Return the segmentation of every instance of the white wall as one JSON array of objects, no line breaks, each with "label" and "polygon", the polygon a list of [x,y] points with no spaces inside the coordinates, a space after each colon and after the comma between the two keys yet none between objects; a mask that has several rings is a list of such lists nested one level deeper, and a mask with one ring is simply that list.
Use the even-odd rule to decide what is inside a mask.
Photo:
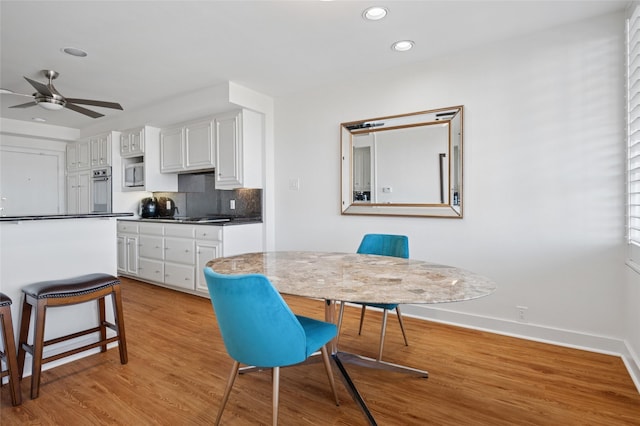
[{"label": "white wall", "polygon": [[[0,205],[4,210],[0,211],[2,215],[58,214],[66,212],[65,181],[65,159],[67,142],[77,140],[80,130],[44,124],[25,122],[2,118],[0,122],[0,162],[2,166],[0,172],[0,193],[2,197]],[[55,175],[55,181],[50,179]]]},{"label": "white wall", "polygon": [[[411,310],[416,314],[443,319],[459,319],[472,326],[500,328],[506,332],[547,340],[569,339],[565,343],[616,352],[626,335],[625,300],[628,289],[624,264],[624,136],[624,18],[619,13],[459,53],[411,67],[380,72],[276,100],[275,167],[276,249],[355,251],[362,235],[368,232],[407,233],[412,257],[462,267],[493,278],[499,290],[485,299]],[[352,217],[340,215],[339,123],[343,122],[464,104],[464,219]],[[527,306],[527,324],[517,323],[516,306]],[[300,191],[288,190],[290,178],[300,178]],[[640,306],[637,289],[631,308]],[[637,336],[633,341],[636,353],[640,352]]]}]

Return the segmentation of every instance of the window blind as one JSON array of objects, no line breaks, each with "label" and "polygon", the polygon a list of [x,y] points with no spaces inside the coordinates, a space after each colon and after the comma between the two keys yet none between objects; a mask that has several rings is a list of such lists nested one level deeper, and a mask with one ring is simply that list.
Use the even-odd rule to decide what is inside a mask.
[{"label": "window blind", "polygon": [[640,264],[640,5],[633,10],[627,21],[626,31],[627,35],[627,79],[626,83],[627,93],[627,191],[628,198],[627,203],[628,208],[627,215],[627,234],[629,246],[629,259],[635,263]]}]

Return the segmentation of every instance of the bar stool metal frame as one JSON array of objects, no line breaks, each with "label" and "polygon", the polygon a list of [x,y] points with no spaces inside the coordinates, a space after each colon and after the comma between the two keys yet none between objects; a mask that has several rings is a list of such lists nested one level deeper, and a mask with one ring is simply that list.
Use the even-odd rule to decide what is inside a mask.
[{"label": "bar stool metal frame", "polygon": [[[121,364],[126,364],[128,360],[121,295],[120,282],[116,277],[106,274],[90,274],[72,278],[52,281],[47,281],[31,284],[23,288],[24,297],[18,349],[18,368],[21,379],[24,372],[25,356],[28,351],[32,356],[31,399],[39,397],[39,390],[42,365],[66,357],[91,349],[100,347],[102,352],[107,351],[107,344],[117,341],[119,350]],[[98,300],[99,326],[49,340],[44,342],[45,320],[47,308],[65,306],[88,302],[94,300]],[[44,347],[97,332],[100,332],[99,341],[43,358]],[[111,295],[114,315],[114,324],[106,320],[105,297]],[[35,305],[33,345],[28,344],[28,337],[30,328],[31,312]],[[114,330],[117,334],[107,339],[107,328]]]},{"label": "bar stool metal frame", "polygon": [[20,405],[22,401],[20,385],[20,380],[16,354],[16,346],[14,336],[11,308],[12,301],[5,293],[0,293],[0,319],[2,331],[3,345],[3,351],[0,351],[0,358],[4,360],[7,368],[0,373],[0,380],[9,375],[9,383],[12,402],[14,406]]}]

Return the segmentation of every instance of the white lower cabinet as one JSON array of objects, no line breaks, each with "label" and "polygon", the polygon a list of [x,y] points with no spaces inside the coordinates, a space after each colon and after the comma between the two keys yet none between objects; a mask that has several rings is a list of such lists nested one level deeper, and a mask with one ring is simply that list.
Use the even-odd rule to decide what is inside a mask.
[{"label": "white lower cabinet", "polygon": [[123,275],[133,276],[137,279],[200,295],[209,295],[203,271],[209,261],[224,255],[223,247],[228,244],[229,248],[229,255],[262,250],[262,224],[252,224],[229,226],[172,224],[118,220],[118,272]]},{"label": "white lower cabinet", "polygon": [[117,228],[117,247],[118,251],[117,268],[119,274],[127,275],[137,277],[138,275],[138,262],[139,258],[138,251],[138,225],[131,222],[118,221]]}]

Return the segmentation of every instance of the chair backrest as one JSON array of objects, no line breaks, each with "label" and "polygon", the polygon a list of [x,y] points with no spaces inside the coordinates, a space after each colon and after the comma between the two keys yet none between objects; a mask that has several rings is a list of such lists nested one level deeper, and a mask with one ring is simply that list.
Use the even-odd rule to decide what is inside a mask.
[{"label": "chair backrest", "polygon": [[235,360],[245,364],[260,367],[284,366],[298,363],[306,360],[306,335],[302,326],[281,296],[266,277],[260,274],[230,275],[218,274],[210,268],[205,268],[204,272],[212,304],[227,352]]},{"label": "chair backrest", "polygon": [[408,237],[403,235],[375,234],[365,234],[357,251],[359,254],[369,254],[380,255],[404,258],[409,258],[409,250]]}]

